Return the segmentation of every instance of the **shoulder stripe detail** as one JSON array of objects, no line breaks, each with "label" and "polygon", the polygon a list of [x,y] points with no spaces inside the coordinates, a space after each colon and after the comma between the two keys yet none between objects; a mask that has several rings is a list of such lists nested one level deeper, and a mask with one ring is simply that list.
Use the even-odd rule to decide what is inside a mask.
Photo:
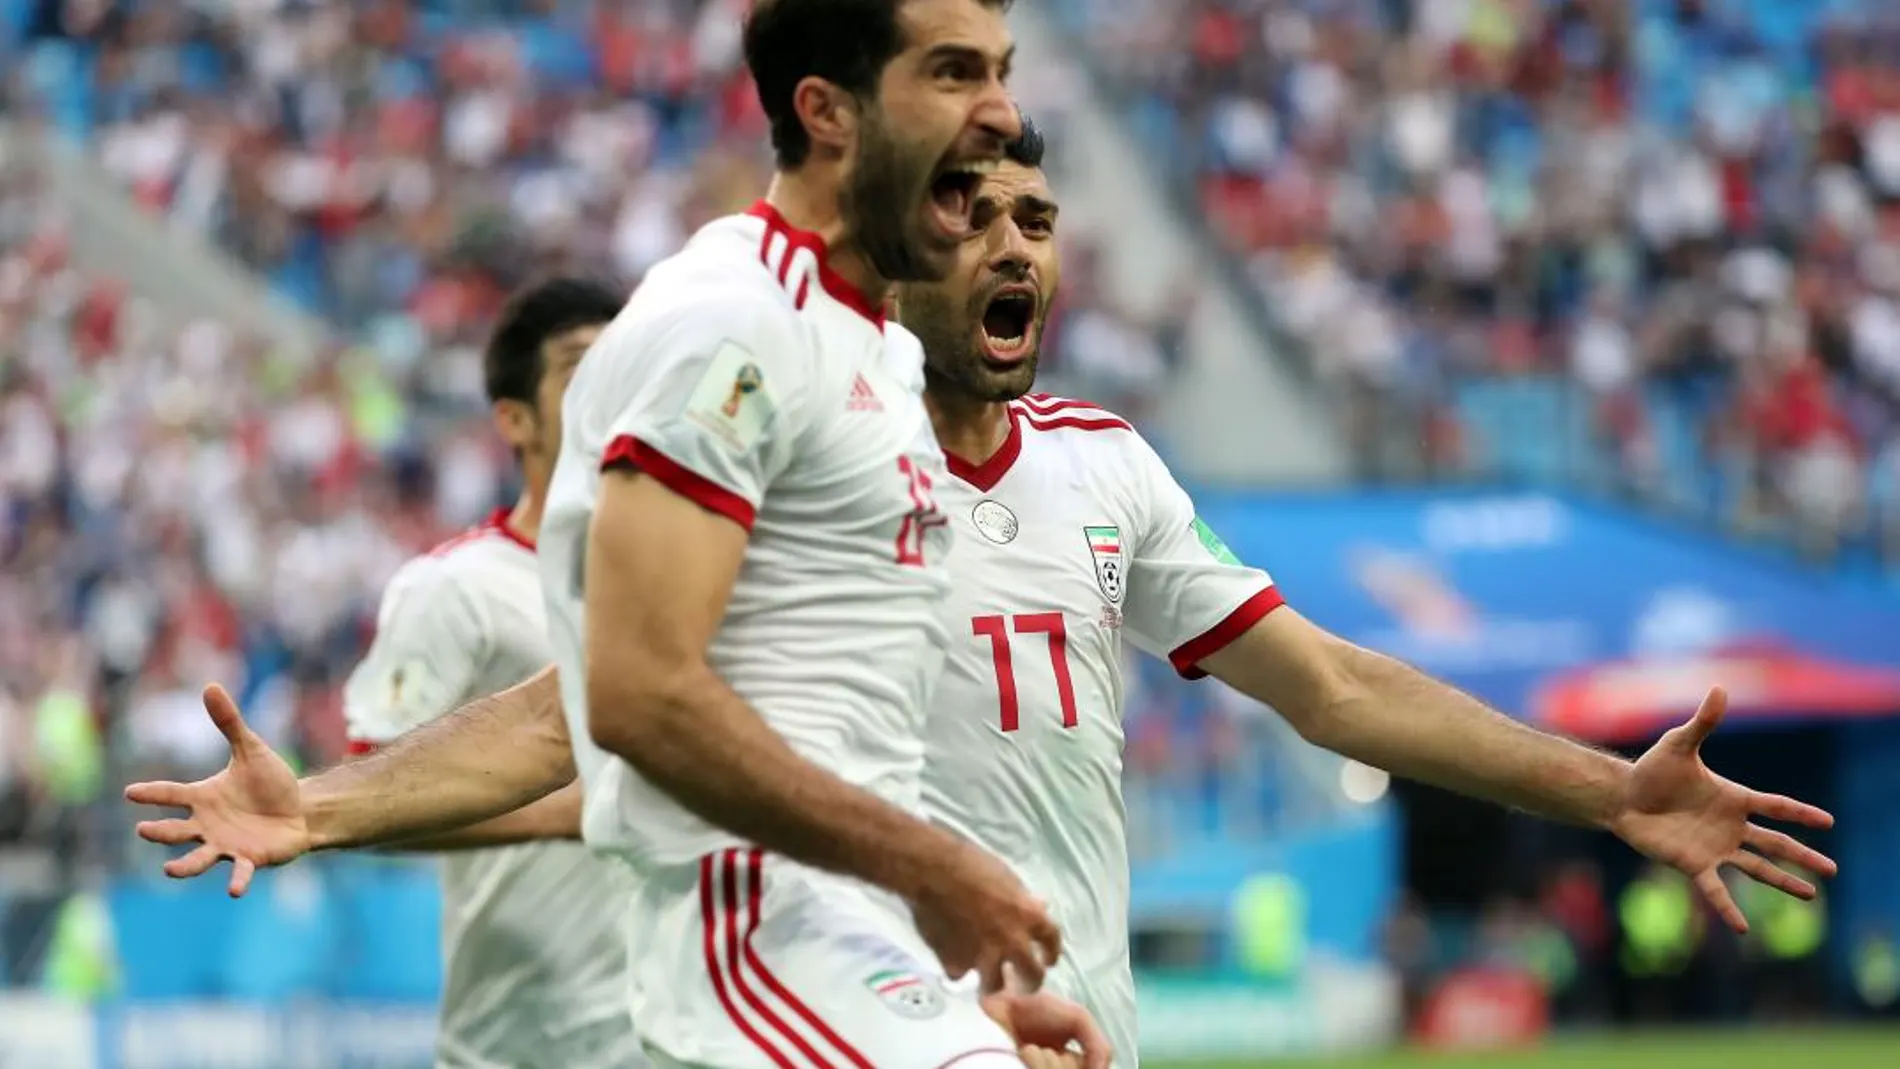
[{"label": "shoulder stripe detail", "polygon": [[[802,311],[807,303],[811,274],[818,264],[811,251],[797,246],[785,232],[768,225],[761,242],[760,261],[792,299],[794,308]],[[802,252],[805,263],[797,264]],[[801,268],[793,279],[795,265]]]},{"label": "shoulder stripe detail", "polygon": [[828,249],[821,235],[792,226],[771,204],[761,200],[745,213],[762,220],[764,229],[759,251],[760,261],[792,299],[796,310],[803,310],[810,296],[813,279],[831,297],[882,330],[886,322],[881,309],[873,305],[863,293],[837,273],[828,263]]},{"label": "shoulder stripe detail", "polygon": [[1103,412],[1098,416],[1092,417],[1079,412],[1057,415],[1043,416],[1024,410],[1021,414],[1021,421],[1030,428],[1041,431],[1068,429],[1087,431],[1119,430],[1133,432],[1133,427],[1127,421]]},{"label": "shoulder stripe detail", "polygon": [[500,536],[501,532],[493,527],[485,524],[471,528],[449,538],[428,550],[424,555],[431,558],[438,558],[447,556],[459,549],[481,541]]},{"label": "shoulder stripe detail", "polygon": [[426,552],[427,557],[442,557],[464,546],[492,537],[499,537],[531,552],[536,550],[535,542],[516,530],[510,523],[511,512],[507,507],[497,509],[479,525],[470,528],[440,543]]},{"label": "shoulder stripe detail", "polygon": [[1113,415],[1108,410],[1095,403],[1047,394],[1028,394],[1016,400],[1033,413],[1045,415],[1067,410],[1084,410]]}]

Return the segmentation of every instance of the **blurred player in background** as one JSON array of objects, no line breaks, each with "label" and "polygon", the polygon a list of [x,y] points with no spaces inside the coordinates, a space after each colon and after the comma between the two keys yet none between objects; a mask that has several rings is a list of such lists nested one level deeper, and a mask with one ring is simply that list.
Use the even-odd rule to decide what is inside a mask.
[{"label": "blurred player in background", "polygon": [[[399,569],[384,592],[374,644],[345,687],[345,709],[353,753],[363,754],[475,698],[506,688],[536,673],[551,659],[534,545],[561,437],[561,399],[580,359],[624,302],[613,291],[592,282],[558,277],[518,292],[506,305],[484,355],[485,379],[497,429],[518,458],[524,485],[516,505]],[[410,849],[454,851],[443,860],[444,983],[437,1040],[438,1069],[615,1069],[644,1063],[625,1003],[625,904],[632,893],[631,873],[574,842],[521,842],[551,836],[577,838],[578,784],[498,819],[403,845]]]},{"label": "blurred player in background", "polygon": [[[1006,162],[978,190],[957,266],[944,282],[901,287],[900,315],[927,343],[928,401],[954,477],[938,490],[959,536],[950,614],[958,629],[927,725],[926,791],[932,816],[1001,854],[1047,899],[1065,931],[1068,951],[1049,976],[1053,989],[1082,1001],[1109,1029],[1122,1064],[1137,1062],[1132,976],[1127,953],[1127,862],[1121,793],[1121,634],[1193,677],[1210,671],[1280,710],[1311,740],[1375,764],[1530,810],[1612,829],[1640,850],[1694,874],[1733,925],[1743,922],[1706,883],[1724,861],[1791,894],[1812,892],[1742,846],[1832,872],[1831,863],[1785,836],[1748,823],[1754,814],[1825,824],[1827,815],[1786,799],[1754,794],[1709,773],[1695,749],[1722,714],[1720,693],[1635,765],[1534,732],[1400,665],[1323,634],[1286,609],[1267,574],[1240,564],[1199,521],[1167,469],[1124,421],[1092,405],[1030,395],[1043,322],[1059,282],[1054,240],[1058,208],[1039,169],[1042,141],[1027,121]],[[394,777],[339,786],[329,773],[297,785],[244,728],[220,695],[214,711],[235,741],[230,782],[186,787],[194,818],[177,835],[280,861],[303,841],[375,841],[397,822],[455,820],[442,802],[375,810]],[[552,733],[561,722],[559,689],[548,674],[455,715],[500,746],[511,736]],[[433,728],[405,741],[408,759],[422,765],[451,756],[456,736]],[[347,822],[309,798],[352,797]],[[496,811],[469,800],[466,819]],[[227,811],[263,809],[269,795],[272,818]],[[539,788],[552,791],[566,781],[553,774]]]}]

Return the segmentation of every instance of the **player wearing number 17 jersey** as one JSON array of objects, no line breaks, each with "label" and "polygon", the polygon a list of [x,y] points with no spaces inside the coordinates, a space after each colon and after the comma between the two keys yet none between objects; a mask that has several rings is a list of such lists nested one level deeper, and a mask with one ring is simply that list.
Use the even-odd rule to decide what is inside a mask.
[{"label": "player wearing number 17 jersey", "polygon": [[1066,955],[1050,976],[1052,988],[1087,1005],[1109,1032],[1119,1065],[1136,1065],[1135,1006],[1127,939],[1129,870],[1121,791],[1124,640],[1172,661],[1184,675],[1197,676],[1199,662],[1282,604],[1267,574],[1239,564],[1213,540],[1161,460],[1126,421],[1092,404],[1024,393],[1034,376],[1042,319],[1058,281],[1052,238],[1057,209],[1038,168],[1041,138],[1026,121],[1026,137],[1011,146],[1011,161],[983,184],[961,270],[944,284],[904,286],[899,314],[925,342],[932,403],[952,478],[938,487],[937,500],[955,530],[949,654],[927,727],[926,799],[934,818],[1003,856],[1047,900],[1065,935]]},{"label": "player wearing number 17 jersey", "polygon": [[1400,663],[1334,637],[1286,607],[1266,573],[1243,567],[1194,516],[1188,497],[1124,421],[1091,405],[1029,395],[1043,315],[1059,281],[1052,241],[1056,210],[1039,170],[1040,145],[1026,124],[1009,163],[984,183],[972,213],[973,229],[957,268],[943,283],[907,285],[901,295],[903,321],[924,341],[932,418],[954,476],[937,495],[957,534],[951,624],[957,630],[929,723],[926,797],[938,820],[997,851],[1048,899],[1068,938],[1068,952],[1049,979],[1056,990],[1078,999],[1104,1022],[1122,1065],[1133,1065],[1138,1052],[1126,935],[1128,877],[1121,798],[1121,637],[1168,659],[1184,676],[1212,675],[1278,711],[1308,741],[1380,768],[1564,821],[1597,825],[1691,876],[1734,928],[1746,930],[1717,869],[1726,864],[1789,894],[1812,896],[1812,886],[1768,862],[1774,856],[1829,874],[1833,863],[1791,837],[1751,822],[1764,815],[1825,828],[1828,814],[1785,797],[1759,794],[1711,774],[1696,752],[1724,712],[1720,689],[1633,765],[1529,728]]}]

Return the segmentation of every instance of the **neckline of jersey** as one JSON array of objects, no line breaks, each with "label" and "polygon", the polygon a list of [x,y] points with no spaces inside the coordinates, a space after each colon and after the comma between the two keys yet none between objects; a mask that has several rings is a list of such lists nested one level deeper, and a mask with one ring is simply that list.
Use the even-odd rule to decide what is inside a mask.
[{"label": "neckline of jersey", "polygon": [[488,518],[483,525],[522,547],[532,552],[536,550],[535,540],[528,537],[511,524],[512,509],[504,506],[496,509]]},{"label": "neckline of jersey", "polygon": [[819,285],[836,301],[867,320],[882,332],[886,319],[879,305],[875,304],[857,287],[837,273],[829,264],[829,249],[823,238],[817,233],[792,226],[773,205],[762,199],[753,204],[745,213],[765,221],[767,238],[774,233],[781,234],[795,248],[805,248],[816,258]]},{"label": "neckline of jersey", "polygon": [[1007,406],[1009,426],[1004,440],[993,454],[979,465],[946,451],[946,466],[951,475],[982,492],[989,492],[1005,477],[1020,455],[1023,441],[1020,413],[1013,403]]}]

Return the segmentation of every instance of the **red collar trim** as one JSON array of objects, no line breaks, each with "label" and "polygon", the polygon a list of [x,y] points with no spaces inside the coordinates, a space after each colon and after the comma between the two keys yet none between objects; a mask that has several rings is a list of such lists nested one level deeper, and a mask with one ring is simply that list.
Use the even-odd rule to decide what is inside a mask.
[{"label": "red collar trim", "polygon": [[513,526],[510,521],[512,508],[503,507],[495,510],[485,522],[483,526],[496,532],[511,541],[532,552],[536,550],[536,545],[534,540],[526,536]]},{"label": "red collar trim", "polygon": [[946,452],[947,469],[955,477],[982,492],[989,492],[1006,476],[1021,453],[1023,438],[1021,423],[1017,409],[1013,405],[1008,408],[1009,427],[1004,440],[995,452],[982,464],[973,464],[962,458]]},{"label": "red collar trim", "polygon": [[[803,248],[811,252],[818,263],[818,279],[821,286],[832,298],[863,317],[880,330],[884,328],[886,320],[880,306],[871,302],[863,292],[832,269],[828,262],[828,247],[818,234],[792,226],[775,207],[761,199],[746,210],[746,214],[759,218],[765,222],[768,234],[779,233],[788,241],[787,258],[793,249]],[[768,259],[767,266],[778,270],[783,281],[786,268],[784,263],[773,265]]]}]

